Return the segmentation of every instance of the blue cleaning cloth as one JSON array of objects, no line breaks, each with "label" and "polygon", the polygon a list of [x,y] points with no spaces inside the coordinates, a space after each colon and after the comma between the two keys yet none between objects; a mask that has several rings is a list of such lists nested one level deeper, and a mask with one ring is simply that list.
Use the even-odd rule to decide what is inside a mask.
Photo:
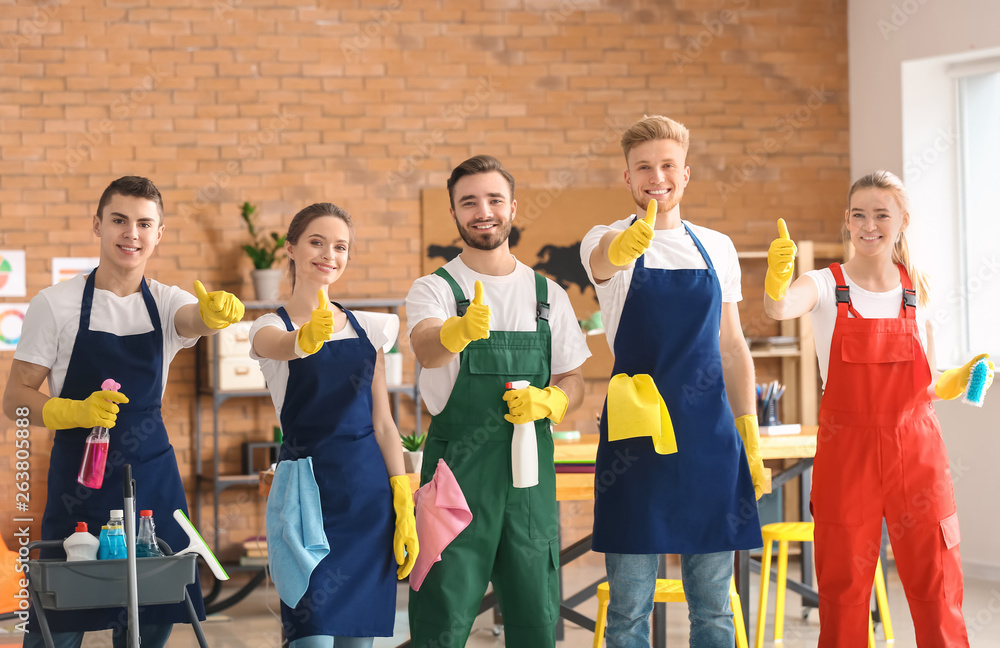
[{"label": "blue cleaning cloth", "polygon": [[269,568],[281,600],[287,605],[294,608],[306,592],[312,571],[330,551],[329,542],[324,531],[319,489],[314,475],[311,456],[294,461],[288,460],[280,462],[276,468],[267,502],[266,523]]}]

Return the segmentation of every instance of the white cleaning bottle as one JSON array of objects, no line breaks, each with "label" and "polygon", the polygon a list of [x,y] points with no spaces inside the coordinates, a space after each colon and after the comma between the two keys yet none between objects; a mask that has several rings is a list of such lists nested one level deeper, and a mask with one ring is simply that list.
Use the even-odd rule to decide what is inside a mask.
[{"label": "white cleaning bottle", "polygon": [[87,522],[77,522],[76,532],[64,540],[63,545],[67,562],[72,561],[97,560],[99,545],[99,540],[88,532]]},{"label": "white cleaning bottle", "polygon": [[[514,488],[528,488],[538,484],[538,461],[536,431],[534,422],[514,424],[514,430],[511,449],[512,480]],[[521,380],[506,383],[506,389],[525,389],[531,385],[528,381]]]}]

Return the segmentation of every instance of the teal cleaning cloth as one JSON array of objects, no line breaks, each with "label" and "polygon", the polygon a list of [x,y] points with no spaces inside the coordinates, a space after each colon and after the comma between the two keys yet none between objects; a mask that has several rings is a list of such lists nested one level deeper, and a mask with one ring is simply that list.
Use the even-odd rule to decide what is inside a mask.
[{"label": "teal cleaning cloth", "polygon": [[266,532],[270,573],[281,600],[290,607],[294,608],[307,590],[311,573],[330,551],[329,542],[324,531],[319,489],[314,474],[311,456],[302,459],[281,461],[276,468],[267,502],[266,519]]}]

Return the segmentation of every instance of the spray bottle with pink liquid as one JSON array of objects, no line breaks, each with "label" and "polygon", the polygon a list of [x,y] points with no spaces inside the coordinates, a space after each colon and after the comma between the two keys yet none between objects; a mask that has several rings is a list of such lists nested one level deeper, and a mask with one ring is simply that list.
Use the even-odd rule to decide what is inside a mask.
[{"label": "spray bottle with pink liquid", "polygon": [[[95,426],[86,440],[85,450],[78,475],[78,483],[93,489],[98,489],[102,487],[105,471],[110,437],[108,428]],[[119,391],[120,384],[109,378],[103,382],[101,386],[102,390]]]}]

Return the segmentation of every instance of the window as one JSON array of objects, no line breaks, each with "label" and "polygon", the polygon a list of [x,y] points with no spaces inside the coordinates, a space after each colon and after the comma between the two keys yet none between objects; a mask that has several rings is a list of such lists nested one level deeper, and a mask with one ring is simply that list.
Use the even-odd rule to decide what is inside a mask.
[{"label": "window", "polygon": [[1000,255],[1000,184],[996,175],[1000,167],[1000,70],[994,72],[964,76],[958,79],[958,106],[960,151],[959,168],[959,269],[962,288],[961,299],[964,351],[973,353],[1000,352]]},{"label": "window", "polygon": [[910,198],[911,227],[906,232],[916,266],[930,276],[931,306],[928,316],[933,327],[937,369],[946,369],[966,363],[973,353],[989,352],[1000,357],[1000,181],[995,177],[1000,169],[1000,49],[907,61],[902,64],[902,96],[903,176]]}]

